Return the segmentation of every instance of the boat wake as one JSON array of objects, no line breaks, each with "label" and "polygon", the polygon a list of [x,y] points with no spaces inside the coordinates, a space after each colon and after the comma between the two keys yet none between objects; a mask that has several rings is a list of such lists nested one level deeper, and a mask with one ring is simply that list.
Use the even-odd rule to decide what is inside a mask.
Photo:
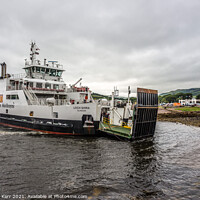
[{"label": "boat wake", "polygon": [[35,134],[40,135],[41,133],[33,131],[23,130],[24,131],[15,128],[7,127],[0,127],[0,136],[9,135],[37,135]]}]

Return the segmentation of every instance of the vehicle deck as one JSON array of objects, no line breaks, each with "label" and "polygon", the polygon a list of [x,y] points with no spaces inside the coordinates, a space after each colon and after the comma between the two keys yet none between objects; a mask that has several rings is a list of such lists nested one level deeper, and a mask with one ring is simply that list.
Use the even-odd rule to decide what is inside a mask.
[{"label": "vehicle deck", "polygon": [[100,131],[104,133],[106,133],[110,135],[114,135],[127,138],[130,139],[131,139],[131,129],[128,127],[119,126],[111,124],[101,122],[99,128]]}]

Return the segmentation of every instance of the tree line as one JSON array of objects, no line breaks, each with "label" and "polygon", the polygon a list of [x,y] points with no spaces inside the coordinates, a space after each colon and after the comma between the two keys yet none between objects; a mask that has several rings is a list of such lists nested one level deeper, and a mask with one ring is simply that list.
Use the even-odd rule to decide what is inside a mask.
[{"label": "tree line", "polygon": [[[191,93],[178,93],[176,94],[169,94],[161,96],[159,96],[159,102],[162,103],[170,103],[179,102],[179,100],[191,99],[193,98],[193,94]],[[196,97],[196,99],[200,99],[200,95],[199,93]]]}]

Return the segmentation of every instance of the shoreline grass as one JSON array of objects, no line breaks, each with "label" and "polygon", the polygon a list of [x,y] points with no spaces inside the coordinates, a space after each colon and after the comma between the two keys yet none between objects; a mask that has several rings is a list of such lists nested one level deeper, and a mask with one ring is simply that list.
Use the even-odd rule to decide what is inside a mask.
[{"label": "shoreline grass", "polygon": [[187,112],[200,111],[200,107],[181,107],[179,108],[175,108],[175,110],[186,111]]}]

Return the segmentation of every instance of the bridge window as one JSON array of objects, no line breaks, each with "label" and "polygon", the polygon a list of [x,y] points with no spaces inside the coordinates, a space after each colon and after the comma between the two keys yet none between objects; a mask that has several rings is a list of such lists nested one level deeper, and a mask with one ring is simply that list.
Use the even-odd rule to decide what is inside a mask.
[{"label": "bridge window", "polygon": [[56,74],[56,70],[55,69],[51,69],[50,72],[50,76],[55,76]]},{"label": "bridge window", "polygon": [[32,72],[35,72],[35,67],[32,67]]},{"label": "bridge window", "polygon": [[36,67],[36,72],[39,73],[40,73],[40,67]]},{"label": "bridge window", "polygon": [[45,68],[41,68],[41,73],[45,73]]},{"label": "bridge window", "polygon": [[62,73],[62,71],[58,70],[56,75],[57,77],[61,77]]},{"label": "bridge window", "polygon": [[51,84],[47,83],[45,83],[45,88],[47,89],[51,89]]},{"label": "bridge window", "polygon": [[29,69],[26,68],[25,70],[27,74],[29,73]]},{"label": "bridge window", "polygon": [[49,69],[46,69],[46,74],[49,74]]},{"label": "bridge window", "polygon": [[53,89],[59,90],[57,89],[59,89],[59,85],[53,85]]}]

